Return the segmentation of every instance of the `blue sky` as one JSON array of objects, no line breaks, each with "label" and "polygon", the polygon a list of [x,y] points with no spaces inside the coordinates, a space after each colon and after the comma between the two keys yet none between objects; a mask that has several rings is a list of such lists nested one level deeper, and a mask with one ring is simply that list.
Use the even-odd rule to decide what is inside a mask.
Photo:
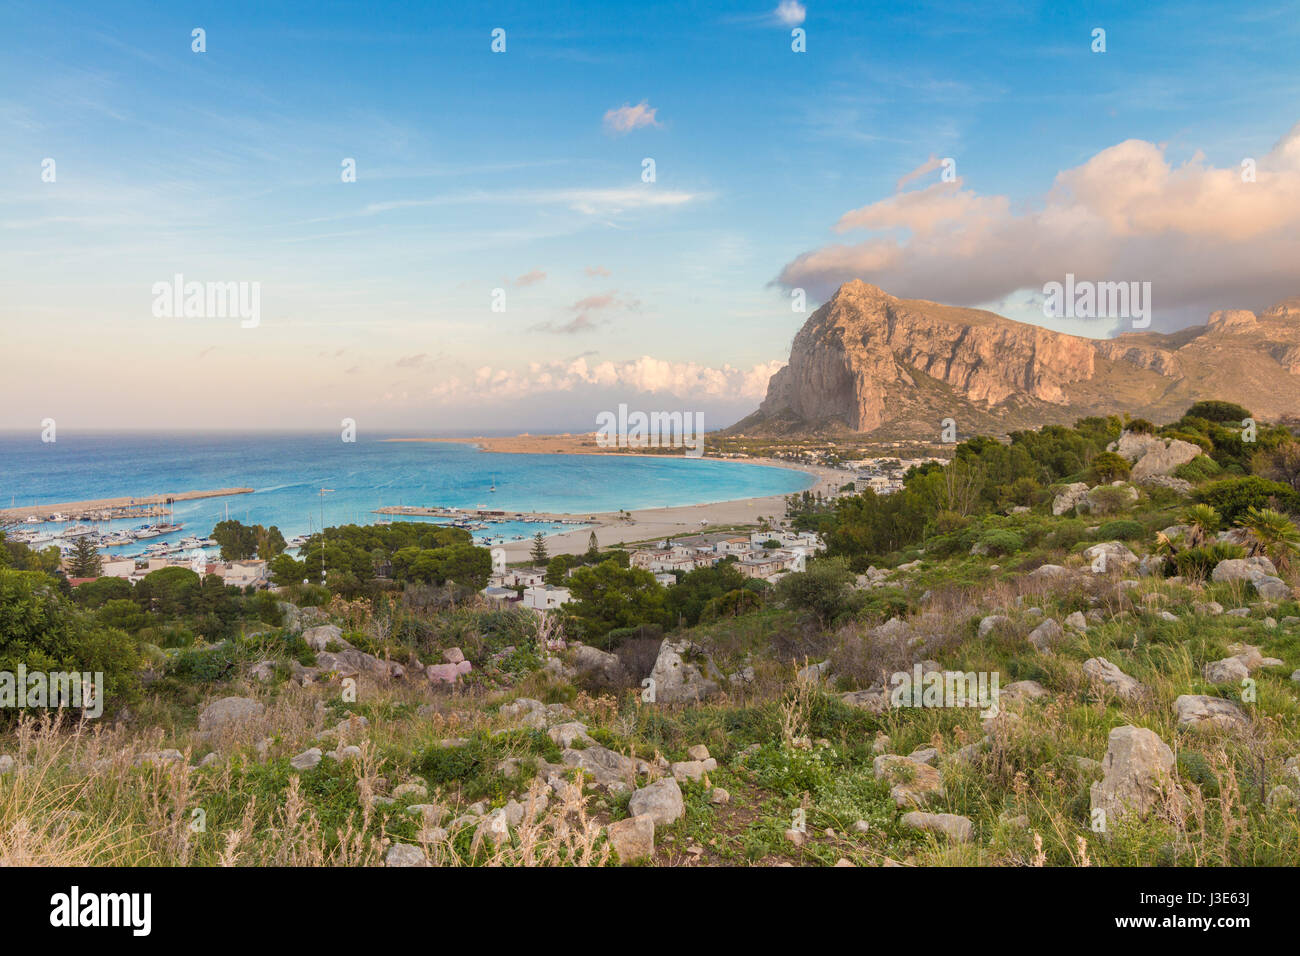
[{"label": "blue sky", "polygon": [[[1260,308],[1299,289],[1288,150],[1276,149],[1300,119],[1300,1],[1256,6],[1177,4],[842,4],[811,1],[778,14],[774,3],[668,4],[152,4],[6,3],[0,6],[0,320],[10,357],[0,425],[25,428],[51,416],[67,427],[332,427],[344,415],[372,428],[436,430],[590,428],[596,412],[622,399],[648,407],[705,409],[712,427],[751,411],[805,316],[791,312],[789,285],[807,286],[812,308],[840,281],[858,276],[900,294],[996,308],[1012,317],[1043,322],[1033,286],[1064,271],[1157,281],[1157,328],[1202,321],[1210,308]],[[156,318],[150,287],[179,273],[188,280],[260,282],[262,312],[256,329],[225,318]],[[1289,214],[1223,239],[1204,220],[1239,201],[1223,183],[1244,157],[1275,158],[1267,206]],[[1081,193],[1135,166],[1141,194],[1159,193],[1137,231],[1105,196],[1061,205],[1051,192],[1065,170]],[[955,159],[961,208],[937,239],[917,232],[950,199],[932,169],[907,180],[932,157]],[[1106,228],[1062,236],[1051,224],[1080,208]],[[1177,266],[1198,256],[1234,266],[1233,274]],[[848,212],[886,227],[836,230]],[[793,26],[807,30],[807,53],[790,51]],[[1052,327],[1093,336],[1111,331],[1095,324]],[[1201,204],[1206,214],[1194,222],[1168,212]],[[341,161],[356,159],[357,182],[340,181]],[[492,54],[490,32],[506,30],[506,53]],[[206,30],[206,53],[191,52],[193,28]],[[1090,50],[1095,27],[1106,29],[1106,53]],[[56,160],[56,181],[41,182],[42,159]],[[644,158],[655,159],[656,182],[641,182]],[[506,312],[490,310],[493,289],[505,290]],[[1151,171],[1154,155],[1176,172]]]}]

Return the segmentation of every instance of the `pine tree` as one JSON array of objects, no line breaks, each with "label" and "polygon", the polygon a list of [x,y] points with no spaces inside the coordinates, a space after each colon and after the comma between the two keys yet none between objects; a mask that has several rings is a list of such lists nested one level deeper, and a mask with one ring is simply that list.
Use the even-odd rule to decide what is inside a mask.
[{"label": "pine tree", "polygon": [[534,537],[531,552],[532,561],[535,566],[545,566],[549,560],[549,554],[545,542],[544,535],[539,530]]},{"label": "pine tree", "polygon": [[98,578],[102,570],[102,561],[97,548],[87,535],[77,539],[70,563],[71,576],[79,578]]}]

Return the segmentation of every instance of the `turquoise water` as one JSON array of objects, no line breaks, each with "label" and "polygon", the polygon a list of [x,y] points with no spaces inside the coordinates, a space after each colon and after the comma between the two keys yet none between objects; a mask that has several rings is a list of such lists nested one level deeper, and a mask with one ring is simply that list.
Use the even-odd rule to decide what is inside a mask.
[{"label": "turquoise water", "polygon": [[[380,438],[343,443],[337,434],[70,434],[60,430],[57,442],[44,444],[34,428],[30,433],[0,435],[0,507],[235,487],[253,487],[255,493],[175,503],[175,519],[184,529],[149,541],[176,541],[191,534],[204,538],[224,515],[249,523],[278,526],[287,538],[337,524],[375,522],[374,508],[391,505],[442,506],[584,514],[595,512],[684,505],[797,492],[814,484],[811,476],[792,470],[703,459],[485,453],[470,445],[450,443],[385,442]],[[508,522],[473,533],[479,542],[574,530],[573,526]],[[138,526],[144,518],[99,524],[100,531]],[[111,550],[139,553],[142,543]],[[49,523],[34,527],[51,530],[61,526]],[[321,501],[320,488],[332,489]]]}]

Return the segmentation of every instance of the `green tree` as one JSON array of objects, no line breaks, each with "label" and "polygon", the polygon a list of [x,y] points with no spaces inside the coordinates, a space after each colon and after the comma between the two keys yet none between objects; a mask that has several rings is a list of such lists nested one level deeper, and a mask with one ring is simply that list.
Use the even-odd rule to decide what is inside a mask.
[{"label": "green tree", "polygon": [[813,562],[805,572],[788,574],[779,581],[776,587],[776,598],[790,607],[811,612],[823,626],[831,623],[841,614],[852,608],[854,592],[849,588],[855,577],[843,560],[824,559]]},{"label": "green tree", "polygon": [[1110,482],[1115,480],[1128,478],[1131,470],[1129,462],[1121,456],[1112,452],[1101,452],[1092,459],[1091,466],[1098,479],[1103,482]]},{"label": "green tree", "polygon": [[97,578],[102,570],[102,561],[97,547],[87,535],[78,538],[74,546],[74,551],[69,563],[70,576],[80,578]]},{"label": "green tree", "polygon": [[568,585],[575,600],[565,605],[565,610],[580,622],[585,635],[593,644],[602,645],[611,630],[648,624],[663,625],[665,616],[665,592],[649,571],[621,567],[613,561],[606,561],[592,567],[579,568],[569,579]]},{"label": "green tree", "polygon": [[540,567],[545,567],[549,559],[549,555],[544,536],[542,532],[538,531],[534,536],[533,543],[530,553],[534,565]]}]

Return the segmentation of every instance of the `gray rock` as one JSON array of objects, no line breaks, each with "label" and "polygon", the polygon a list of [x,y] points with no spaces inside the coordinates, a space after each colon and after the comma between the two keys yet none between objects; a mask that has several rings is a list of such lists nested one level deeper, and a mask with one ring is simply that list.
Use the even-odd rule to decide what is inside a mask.
[{"label": "gray rock", "polygon": [[684,702],[696,702],[716,692],[719,686],[713,681],[706,679],[697,666],[686,661],[684,657],[690,646],[688,642],[674,642],[666,638],[661,645],[660,651],[650,677],[654,684],[655,702],[666,704]]},{"label": "gray rock", "polygon": [[254,699],[230,696],[213,702],[200,713],[198,723],[200,732],[207,733],[255,719],[261,716],[265,710],[264,705]]},{"label": "gray rock", "polygon": [[634,792],[629,802],[629,813],[633,816],[648,814],[654,821],[656,825],[667,826],[684,815],[684,802],[680,788],[675,779],[668,777],[653,782]]},{"label": "gray rock", "polygon": [[1079,502],[1083,500],[1088,491],[1088,484],[1081,482],[1077,482],[1066,485],[1055,497],[1052,504],[1052,515],[1061,516],[1074,509]]},{"label": "gray rock", "polygon": [[649,814],[641,814],[608,824],[606,831],[611,846],[621,862],[625,863],[654,856],[655,848],[655,819]]},{"label": "gray rock", "polygon": [[1249,726],[1249,721],[1245,714],[1233,703],[1225,699],[1203,695],[1181,695],[1174,701],[1179,727],[1233,729],[1241,729]]},{"label": "gray rock", "polygon": [[954,843],[968,843],[973,839],[974,829],[972,821],[964,816],[946,813],[930,813],[919,811],[912,811],[903,815],[901,822],[904,826],[945,836]]},{"label": "gray rock", "polygon": [[342,628],[332,624],[327,624],[310,628],[302,633],[303,639],[312,650],[317,652],[326,651],[331,643],[338,645],[340,649],[352,646],[342,639]]},{"label": "gray rock", "polygon": [[1030,633],[1028,639],[1031,645],[1040,652],[1048,652],[1056,642],[1060,640],[1064,634],[1062,627],[1053,618],[1048,618]]},{"label": "gray rock", "polygon": [[290,765],[295,769],[303,771],[313,768],[321,762],[323,754],[320,748],[313,747],[297,755],[290,760]]},{"label": "gray rock", "polygon": [[1010,618],[1004,615],[990,615],[983,618],[980,622],[978,628],[978,636],[982,638],[987,636],[995,630],[1008,629],[1012,626],[1012,622]]},{"label": "gray rock", "polygon": [[1110,730],[1107,752],[1102,762],[1103,779],[1090,786],[1090,801],[1093,811],[1102,810],[1107,826],[1131,814],[1143,819],[1159,805],[1167,789],[1173,785],[1175,761],[1172,751],[1153,731],[1133,726],[1121,726]]},{"label": "gray rock", "polygon": [[1239,657],[1230,657],[1218,661],[1206,664],[1203,671],[1206,680],[1213,684],[1236,683],[1249,676],[1250,670]]},{"label": "gray rock", "polygon": [[1082,667],[1085,674],[1092,680],[1105,686],[1123,700],[1133,701],[1139,699],[1143,696],[1145,688],[1140,682],[1125,673],[1105,658],[1097,657],[1085,661]]},{"label": "gray rock", "polygon": [[395,844],[390,847],[385,856],[385,867],[427,867],[431,865],[424,851],[419,847],[407,844]]}]

